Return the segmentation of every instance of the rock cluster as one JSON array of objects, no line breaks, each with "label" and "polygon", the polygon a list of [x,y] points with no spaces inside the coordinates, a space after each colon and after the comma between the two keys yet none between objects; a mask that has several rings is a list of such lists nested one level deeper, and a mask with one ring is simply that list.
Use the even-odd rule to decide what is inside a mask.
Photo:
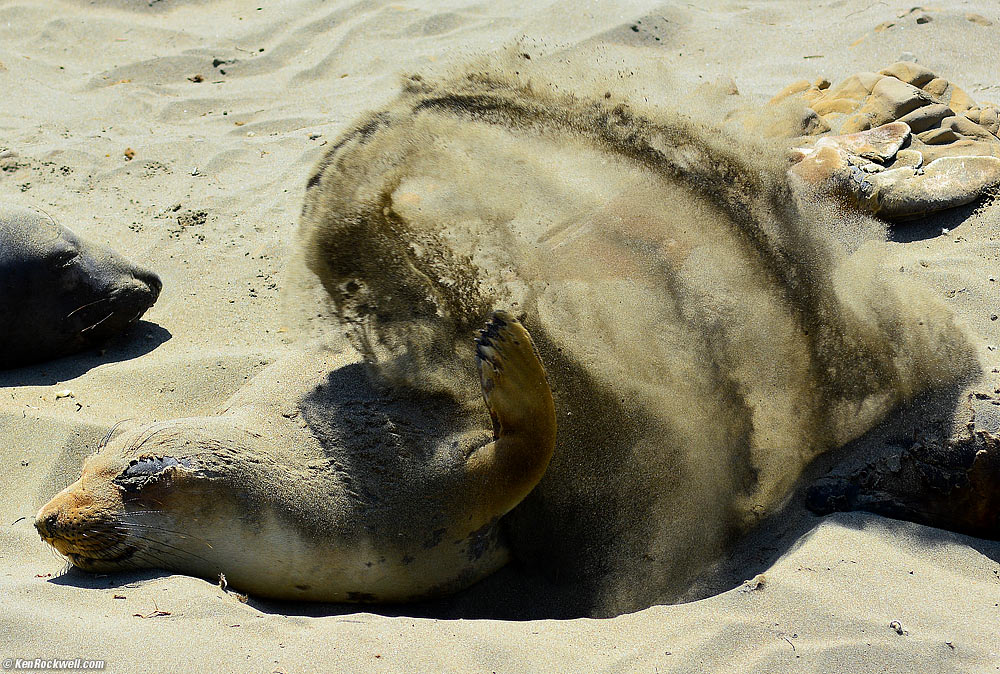
[{"label": "rock cluster", "polygon": [[791,158],[798,163],[791,172],[815,184],[828,184],[854,198],[864,209],[889,219],[913,217],[972,202],[1000,184],[1000,105],[976,103],[965,91],[917,63],[902,61],[880,71],[855,73],[833,87],[827,79],[794,82],[776,95],[765,107],[773,121],[765,130],[771,135],[799,139]]}]

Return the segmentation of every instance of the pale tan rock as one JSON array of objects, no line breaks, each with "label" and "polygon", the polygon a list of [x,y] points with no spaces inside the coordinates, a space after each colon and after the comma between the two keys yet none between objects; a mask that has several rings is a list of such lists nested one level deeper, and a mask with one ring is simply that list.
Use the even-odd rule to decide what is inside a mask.
[{"label": "pale tan rock", "polygon": [[899,118],[899,121],[907,123],[913,133],[919,133],[932,127],[940,125],[942,120],[953,115],[953,111],[948,106],[941,103],[932,103],[916,109]]},{"label": "pale tan rock", "polygon": [[868,179],[875,187],[876,213],[889,218],[913,217],[971,203],[988,191],[1000,187],[1000,159],[993,157],[972,157],[965,156],[938,159],[926,166],[922,172],[909,173],[912,169],[895,169],[872,175]]},{"label": "pale tan rock", "polygon": [[935,128],[917,134],[917,137],[923,142],[929,145],[935,145],[954,142],[961,139],[961,136],[952,129],[948,128]]},{"label": "pale tan rock", "polygon": [[920,152],[923,157],[924,164],[928,164],[939,158],[965,156],[995,156],[1000,158],[1000,143],[986,142],[965,138],[959,140],[952,143],[933,145],[926,145],[915,136],[911,136],[911,148]]},{"label": "pale tan rock", "polygon": [[981,15],[974,13],[966,13],[966,19],[971,22],[979,25],[986,26],[990,26],[993,22],[987,18]]},{"label": "pale tan rock", "polygon": [[875,85],[870,96],[858,113],[870,115],[873,126],[884,124],[895,120],[925,104],[931,102],[931,98],[922,90],[892,77],[884,77]]},{"label": "pale tan rock", "polygon": [[880,74],[891,76],[915,87],[920,87],[937,78],[937,75],[925,67],[916,63],[907,61],[900,61],[880,71]]},{"label": "pale tan rock", "polygon": [[902,60],[877,73],[861,72],[821,89],[817,84],[796,83],[797,93],[783,97],[788,106],[796,103],[817,114],[818,121],[813,121],[807,112],[797,112],[793,126],[804,136],[811,133],[816,140],[805,141],[791,153],[792,174],[808,182],[828,185],[851,196],[862,208],[889,218],[906,217],[966,203],[995,185],[996,162],[1000,160],[1000,116],[995,105],[978,105],[964,90],[919,64]]},{"label": "pale tan rock", "polygon": [[949,128],[961,135],[971,137],[978,138],[988,141],[995,139],[994,135],[980,125],[961,115],[956,115],[945,119],[941,121],[941,128]]},{"label": "pale tan rock", "polygon": [[976,105],[963,112],[962,115],[974,123],[979,124],[979,120],[980,116],[982,110],[980,106]]},{"label": "pale tan rock", "polygon": [[840,131],[845,134],[859,132],[872,128],[872,121],[871,117],[865,114],[856,114],[846,119],[840,126]]},{"label": "pale tan rock", "polygon": [[957,113],[961,113],[974,106],[974,102],[966,92],[952,84],[951,94],[948,105],[953,110]]},{"label": "pale tan rock", "polygon": [[817,148],[829,146],[836,147],[851,155],[872,161],[884,162],[894,157],[905,142],[909,139],[910,129],[905,123],[897,122],[877,127],[866,131],[843,135],[821,137],[816,143]]},{"label": "pale tan rock", "polygon": [[850,169],[846,153],[834,146],[826,146],[804,154],[802,158],[789,169],[789,173],[802,179],[810,185],[820,185],[828,183],[832,177]]},{"label": "pale tan rock", "polygon": [[889,168],[902,168],[907,167],[917,169],[923,164],[923,156],[919,151],[911,149],[904,149],[897,152],[893,162]]},{"label": "pale tan rock", "polygon": [[870,94],[877,82],[884,77],[876,73],[868,72],[860,72],[846,78],[840,83],[828,89],[828,95],[837,98],[848,98],[856,100],[860,100]]},{"label": "pale tan rock", "polygon": [[802,136],[810,136],[829,132],[830,128],[826,121],[810,108],[788,99],[784,104],[770,106],[769,114],[759,121],[750,123],[750,126],[756,126],[756,131],[767,137],[778,138],[792,138]]},{"label": "pale tan rock", "polygon": [[782,101],[791,96],[805,91],[809,89],[811,85],[809,81],[804,79],[795,82],[787,86],[777,93],[773,98],[768,101],[768,105]]},{"label": "pale tan rock", "polygon": [[811,105],[817,101],[825,99],[825,92],[813,86],[809,86],[811,87],[797,95],[797,97]]},{"label": "pale tan rock", "polygon": [[846,98],[825,98],[822,100],[815,102],[812,106],[816,113],[822,116],[832,113],[840,113],[844,114],[853,112],[857,107],[857,103],[855,100]]},{"label": "pale tan rock", "polygon": [[935,78],[922,87],[924,91],[932,96],[939,98],[943,96],[948,89],[950,83],[946,80],[942,78]]},{"label": "pale tan rock", "polygon": [[1000,112],[994,107],[988,107],[981,110],[979,116],[979,124],[996,137],[1000,133]]}]

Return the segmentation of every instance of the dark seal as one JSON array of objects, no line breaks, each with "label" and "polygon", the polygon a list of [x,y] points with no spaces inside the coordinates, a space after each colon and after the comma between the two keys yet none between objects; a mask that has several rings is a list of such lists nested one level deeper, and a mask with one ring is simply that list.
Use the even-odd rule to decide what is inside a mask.
[{"label": "dark seal", "polygon": [[918,441],[902,452],[877,460],[848,475],[829,475],[816,481],[806,492],[806,506],[815,513],[823,516],[836,511],[860,510],[987,539],[1000,540],[1000,438],[986,431],[977,431],[970,425],[966,432],[943,441],[936,439]]},{"label": "dark seal", "polygon": [[45,215],[29,209],[0,204],[0,369],[14,368],[70,354],[99,344],[134,325],[158,297],[162,284],[156,273],[138,267],[107,248],[83,240]]}]

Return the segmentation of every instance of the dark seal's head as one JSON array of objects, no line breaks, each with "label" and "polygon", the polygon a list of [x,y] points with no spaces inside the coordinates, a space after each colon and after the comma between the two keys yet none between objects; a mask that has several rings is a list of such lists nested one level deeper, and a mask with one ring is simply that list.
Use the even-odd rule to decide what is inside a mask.
[{"label": "dark seal's head", "polygon": [[96,345],[134,325],[158,297],[162,284],[157,275],[133,264],[107,248],[84,241],[46,215],[24,208],[0,205],[0,368],[17,367],[73,353]]}]

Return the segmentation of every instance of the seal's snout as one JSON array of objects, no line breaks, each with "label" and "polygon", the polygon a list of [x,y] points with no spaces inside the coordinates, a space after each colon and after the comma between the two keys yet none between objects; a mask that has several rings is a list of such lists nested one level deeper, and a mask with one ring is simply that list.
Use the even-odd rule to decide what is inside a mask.
[{"label": "seal's snout", "polygon": [[139,268],[134,273],[135,278],[147,286],[150,292],[149,303],[150,307],[157,300],[162,289],[162,282],[158,275],[151,271]]},{"label": "seal's snout", "polygon": [[53,511],[46,513],[44,509],[38,515],[34,523],[35,528],[43,539],[49,539],[53,538],[58,518],[58,513]]},{"label": "seal's snout", "polygon": [[42,539],[53,545],[53,540],[63,538],[68,529],[72,529],[72,511],[76,501],[65,489],[40,509],[35,518],[34,525]]},{"label": "seal's snout", "polygon": [[62,491],[40,509],[35,518],[34,525],[42,539],[77,567],[93,571],[112,570],[132,554],[133,549],[125,544],[125,537],[118,528],[113,510],[114,503],[106,499],[95,499],[93,490],[84,489],[82,481],[78,481]]}]

